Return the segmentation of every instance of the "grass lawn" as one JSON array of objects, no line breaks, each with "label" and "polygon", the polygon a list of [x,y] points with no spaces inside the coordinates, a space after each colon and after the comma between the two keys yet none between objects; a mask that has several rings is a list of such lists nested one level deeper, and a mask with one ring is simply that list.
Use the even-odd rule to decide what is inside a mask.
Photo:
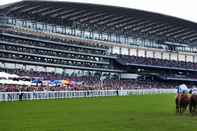
[{"label": "grass lawn", "polygon": [[0,131],[197,131],[197,116],[192,116],[188,113],[181,115],[176,115],[175,111],[175,107],[174,100],[175,96],[167,94],[168,95],[152,95],[138,96],[116,97],[109,97],[87,98],[73,99],[51,100],[26,101],[18,102],[0,102]]}]

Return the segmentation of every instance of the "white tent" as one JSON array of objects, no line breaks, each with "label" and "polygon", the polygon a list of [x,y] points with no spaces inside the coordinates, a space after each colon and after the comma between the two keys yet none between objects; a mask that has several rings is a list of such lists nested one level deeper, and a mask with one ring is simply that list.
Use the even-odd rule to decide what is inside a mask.
[{"label": "white tent", "polygon": [[0,78],[3,78],[8,79],[8,73],[2,72],[0,72]]},{"label": "white tent", "polygon": [[6,78],[4,79],[15,78],[19,78],[19,76],[15,74],[9,74],[4,72],[0,72],[0,78]]},{"label": "white tent", "polygon": [[10,85],[22,85],[31,86],[31,82],[29,81],[20,81],[22,80],[17,81],[6,79],[0,79],[0,84],[8,85],[12,84]]},{"label": "white tent", "polygon": [[9,74],[8,77],[11,78],[19,78],[19,76],[15,74]]},{"label": "white tent", "polygon": [[20,81],[22,80],[18,81],[19,82],[16,84],[21,85],[31,86],[31,82],[29,81]]}]

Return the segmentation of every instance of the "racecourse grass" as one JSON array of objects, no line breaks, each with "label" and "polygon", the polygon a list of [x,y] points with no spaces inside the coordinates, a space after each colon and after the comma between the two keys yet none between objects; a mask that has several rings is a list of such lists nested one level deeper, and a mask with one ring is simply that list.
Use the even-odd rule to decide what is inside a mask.
[{"label": "racecourse grass", "polygon": [[116,97],[106,97],[88,98],[72,99],[50,100],[25,101],[19,102],[0,102],[0,131],[197,131],[197,116],[192,116],[188,113],[181,115],[177,115],[175,112],[175,106],[174,101],[175,95],[166,94],[168,95],[150,95],[138,96]]}]

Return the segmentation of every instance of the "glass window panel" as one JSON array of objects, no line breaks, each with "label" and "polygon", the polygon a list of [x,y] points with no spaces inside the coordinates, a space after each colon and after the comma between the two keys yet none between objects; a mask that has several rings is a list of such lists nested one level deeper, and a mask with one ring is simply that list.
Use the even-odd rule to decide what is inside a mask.
[{"label": "glass window panel", "polygon": [[171,60],[176,60],[177,62],[177,54],[175,53],[171,53]]},{"label": "glass window panel", "polygon": [[45,72],[45,67],[39,66],[37,66],[37,71],[39,71],[42,72],[40,71]]},{"label": "glass window panel", "polygon": [[5,67],[11,69],[15,69],[15,67],[16,67],[14,63],[5,63]]},{"label": "glass window panel", "polygon": [[72,34],[72,32],[71,28],[67,27],[66,28],[66,34],[70,34],[68,35]]},{"label": "glass window panel", "polygon": [[128,43],[130,44],[134,44],[134,39],[131,37],[128,38]]},{"label": "glass window panel", "polygon": [[61,68],[56,68],[56,72],[54,73],[62,74],[64,70]]},{"label": "glass window panel", "polygon": [[36,66],[31,65],[27,65],[26,68],[26,70],[34,70],[35,71],[36,70]]},{"label": "glass window panel", "polygon": [[12,19],[8,19],[8,24],[13,24],[13,20]]},{"label": "glass window panel", "polygon": [[153,58],[153,51],[147,51],[146,53],[146,57]]},{"label": "glass window panel", "polygon": [[5,67],[3,62],[0,62],[0,67],[3,68]]},{"label": "glass window panel", "polygon": [[19,69],[23,69],[24,67],[24,65],[22,64],[16,64],[16,68]]},{"label": "glass window panel", "polygon": [[120,47],[113,47],[113,54],[120,54]]},{"label": "glass window panel", "polygon": [[53,29],[52,25],[48,25],[47,28],[48,31],[51,32],[53,31]]},{"label": "glass window panel", "polygon": [[51,67],[47,67],[46,70],[48,72],[55,72],[55,68]]},{"label": "glass window panel", "polygon": [[43,30],[43,24],[41,23],[37,23],[37,29],[39,30]]},{"label": "glass window panel", "polygon": [[157,52],[159,51],[155,52],[155,56],[153,57],[160,59],[161,59],[161,52]]},{"label": "glass window panel", "polygon": [[89,31],[85,31],[84,33],[84,37],[88,38],[90,36],[90,32]]},{"label": "glass window panel", "polygon": [[138,52],[138,56],[145,57],[145,50],[139,49]]},{"label": "glass window panel", "polygon": [[179,54],[179,61],[185,61],[185,55],[183,54]]},{"label": "glass window panel", "polygon": [[126,55],[128,55],[128,48],[121,48],[121,54]]},{"label": "glass window panel", "polygon": [[169,60],[169,53],[167,52],[163,52],[163,59]]},{"label": "glass window panel", "polygon": [[137,56],[137,49],[130,49],[130,56]]},{"label": "glass window panel", "polygon": [[124,36],[120,36],[120,41],[121,43],[125,43],[125,37]]},{"label": "glass window panel", "polygon": [[62,27],[58,26],[56,26],[56,29],[58,33],[62,33]]},{"label": "glass window panel", "polygon": [[142,45],[142,40],[139,38],[137,38],[137,42],[136,40],[137,45]]},{"label": "glass window panel", "polygon": [[193,56],[189,55],[186,56],[186,61],[189,62],[193,62]]},{"label": "glass window panel", "polygon": [[102,34],[102,39],[104,40],[108,40],[108,35],[105,33]]},{"label": "glass window panel", "polygon": [[99,39],[99,33],[98,32],[94,32],[93,35],[94,40],[95,39]]},{"label": "glass window panel", "polygon": [[62,33],[64,33],[65,35],[66,31],[66,30],[63,26],[62,29]]},{"label": "glass window panel", "polygon": [[32,26],[32,22],[28,21],[27,22],[27,26],[28,28],[32,28],[33,24]]},{"label": "glass window panel", "polygon": [[23,23],[23,21],[21,20],[16,20],[16,26],[22,27]]},{"label": "glass window panel", "polygon": [[111,41],[115,42],[116,40],[116,36],[117,35],[113,34],[111,36]]},{"label": "glass window panel", "polygon": [[77,29],[76,30],[76,36],[81,36],[81,30]]},{"label": "glass window panel", "polygon": [[197,56],[194,56],[194,62],[197,63]]},{"label": "glass window panel", "polygon": [[116,35],[116,42],[120,42],[120,36],[118,35]]}]

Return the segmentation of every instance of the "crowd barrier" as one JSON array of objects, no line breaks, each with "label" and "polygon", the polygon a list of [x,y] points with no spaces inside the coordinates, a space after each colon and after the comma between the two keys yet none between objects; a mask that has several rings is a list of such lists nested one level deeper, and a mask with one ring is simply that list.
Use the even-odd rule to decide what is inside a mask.
[{"label": "crowd barrier", "polygon": [[90,97],[109,96],[121,96],[136,95],[155,94],[174,93],[176,92],[176,89],[135,89],[131,90],[96,90],[78,91],[49,91],[31,92],[0,92],[0,101],[9,101],[28,100],[34,100],[51,99],[56,99],[71,98],[75,98]]}]

